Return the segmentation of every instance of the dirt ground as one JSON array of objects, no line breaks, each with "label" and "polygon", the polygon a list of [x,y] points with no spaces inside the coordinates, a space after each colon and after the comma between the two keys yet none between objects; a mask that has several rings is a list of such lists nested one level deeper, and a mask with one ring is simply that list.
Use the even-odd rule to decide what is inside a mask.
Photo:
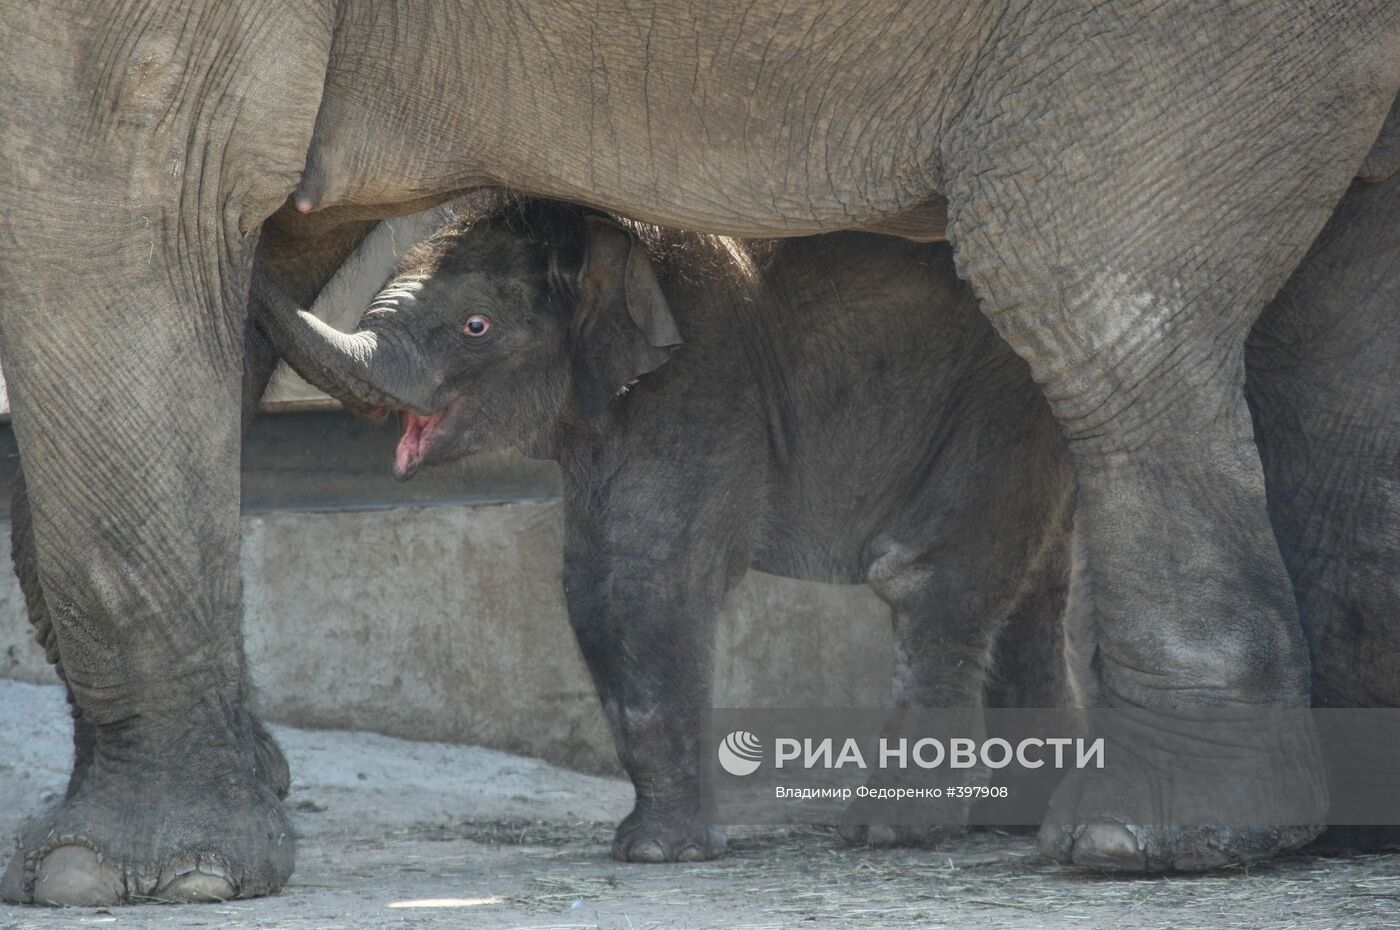
[{"label": "dirt ground", "polygon": [[[320,930],[385,927],[568,930],[671,928],[916,928],[1046,930],[1132,926],[1134,930],[1264,928],[1400,928],[1400,856],[1294,856],[1253,868],[1194,878],[1107,879],[1087,876],[1040,861],[1029,837],[978,834],[946,850],[882,852],[844,848],[827,829],[734,831],[729,855],[717,862],[656,867],[615,863],[608,856],[611,824],[628,810],[629,787],[621,781],[580,775],[533,760],[476,748],[401,741],[371,734],[275,728],[297,779],[290,804],[299,838],[298,870],[284,893],[274,898],[217,905],[62,911],[0,906],[0,930],[95,927]],[[8,837],[21,816],[60,791],[68,768],[67,722],[60,690],[0,681],[0,833]]]}]

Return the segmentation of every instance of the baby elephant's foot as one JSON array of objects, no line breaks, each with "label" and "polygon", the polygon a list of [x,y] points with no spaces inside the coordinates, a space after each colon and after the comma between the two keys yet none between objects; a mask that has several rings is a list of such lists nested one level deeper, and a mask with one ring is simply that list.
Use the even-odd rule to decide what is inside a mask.
[{"label": "baby elephant's foot", "polygon": [[926,799],[918,801],[873,799],[868,797],[856,800],[846,810],[840,832],[842,839],[852,845],[874,848],[901,847],[930,847],[940,845],[967,834],[967,803],[942,799]]},{"label": "baby elephant's foot", "polygon": [[[897,847],[928,847],[940,845],[967,834],[970,802],[959,798],[921,796],[929,786],[919,783],[907,783],[896,774],[881,772],[872,776],[864,791],[846,808],[840,829],[841,838],[849,844],[874,848]],[[984,780],[981,770],[965,773],[963,780],[969,783]]]},{"label": "baby elephant's foot", "polygon": [[936,847],[963,836],[968,832],[966,827],[953,826],[864,823],[847,823],[840,828],[840,835],[845,842],[851,845],[872,848],[914,847]]},{"label": "baby elephant's foot", "polygon": [[727,838],[722,830],[705,822],[696,815],[680,815],[669,813],[654,806],[639,804],[617,829],[613,849],[613,858],[628,862],[651,863],[686,862],[710,860],[722,855],[727,845]]}]

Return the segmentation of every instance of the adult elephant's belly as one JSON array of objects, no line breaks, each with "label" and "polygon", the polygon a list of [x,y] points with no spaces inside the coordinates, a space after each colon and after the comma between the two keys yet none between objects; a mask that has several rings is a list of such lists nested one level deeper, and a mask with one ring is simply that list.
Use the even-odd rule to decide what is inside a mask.
[{"label": "adult elephant's belly", "polygon": [[[970,55],[968,48],[928,48],[929,36],[952,47],[971,40],[957,27],[960,10],[930,0],[893,7],[868,28],[877,29],[882,53],[872,56],[850,34],[848,16],[822,3],[791,10],[749,8],[747,14],[774,22],[731,32],[738,11],[726,5],[677,5],[668,27],[648,32],[646,7],[613,10],[615,21],[600,25],[591,10],[563,6],[525,26],[508,5],[463,16],[455,3],[388,5],[352,0],[342,4],[316,132],[294,202],[304,212],[339,206],[388,205],[445,196],[484,185],[596,206],[649,222],[697,231],[749,237],[803,235],[838,229],[869,229],[930,241],[943,236],[945,212],[936,191],[936,107],[948,60]],[[630,37],[634,27],[649,35],[646,54],[639,54]],[[605,34],[629,39],[588,43],[577,37]]]},{"label": "adult elephant's belly", "polygon": [[946,199],[939,195],[933,195],[927,200],[905,211],[876,219],[860,227],[861,231],[897,236],[919,242],[938,242],[947,240],[948,206]]}]

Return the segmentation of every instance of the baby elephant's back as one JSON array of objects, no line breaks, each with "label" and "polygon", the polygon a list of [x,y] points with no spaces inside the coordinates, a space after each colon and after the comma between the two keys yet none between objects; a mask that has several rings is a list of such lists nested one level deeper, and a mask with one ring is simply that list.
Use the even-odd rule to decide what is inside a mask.
[{"label": "baby elephant's back", "polygon": [[1026,368],[996,335],[980,312],[971,288],[957,277],[950,247],[945,243],[919,243],[870,233],[840,233],[779,242],[763,273],[772,305],[765,308],[776,329],[771,333],[787,370],[798,373],[795,396],[799,414],[818,414],[818,421],[851,412],[867,423],[877,407],[891,417],[890,423],[904,423],[921,401],[941,399],[945,393],[972,378],[988,390],[1020,394],[1034,390]]}]

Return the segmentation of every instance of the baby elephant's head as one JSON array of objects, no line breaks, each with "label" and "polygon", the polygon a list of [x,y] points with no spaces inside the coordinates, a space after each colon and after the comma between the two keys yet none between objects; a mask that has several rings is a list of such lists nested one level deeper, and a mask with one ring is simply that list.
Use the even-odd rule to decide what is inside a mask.
[{"label": "baby elephant's head", "polygon": [[338,334],[301,312],[290,323],[291,340],[277,336],[279,347],[305,378],[355,406],[403,410],[404,431],[397,448],[394,472],[402,480],[420,467],[488,450],[534,444],[568,416],[596,417],[630,382],[662,365],[681,340],[646,249],[630,230],[608,218],[558,204],[523,202],[445,228],[404,258],[398,273],[378,294],[353,334]]}]

